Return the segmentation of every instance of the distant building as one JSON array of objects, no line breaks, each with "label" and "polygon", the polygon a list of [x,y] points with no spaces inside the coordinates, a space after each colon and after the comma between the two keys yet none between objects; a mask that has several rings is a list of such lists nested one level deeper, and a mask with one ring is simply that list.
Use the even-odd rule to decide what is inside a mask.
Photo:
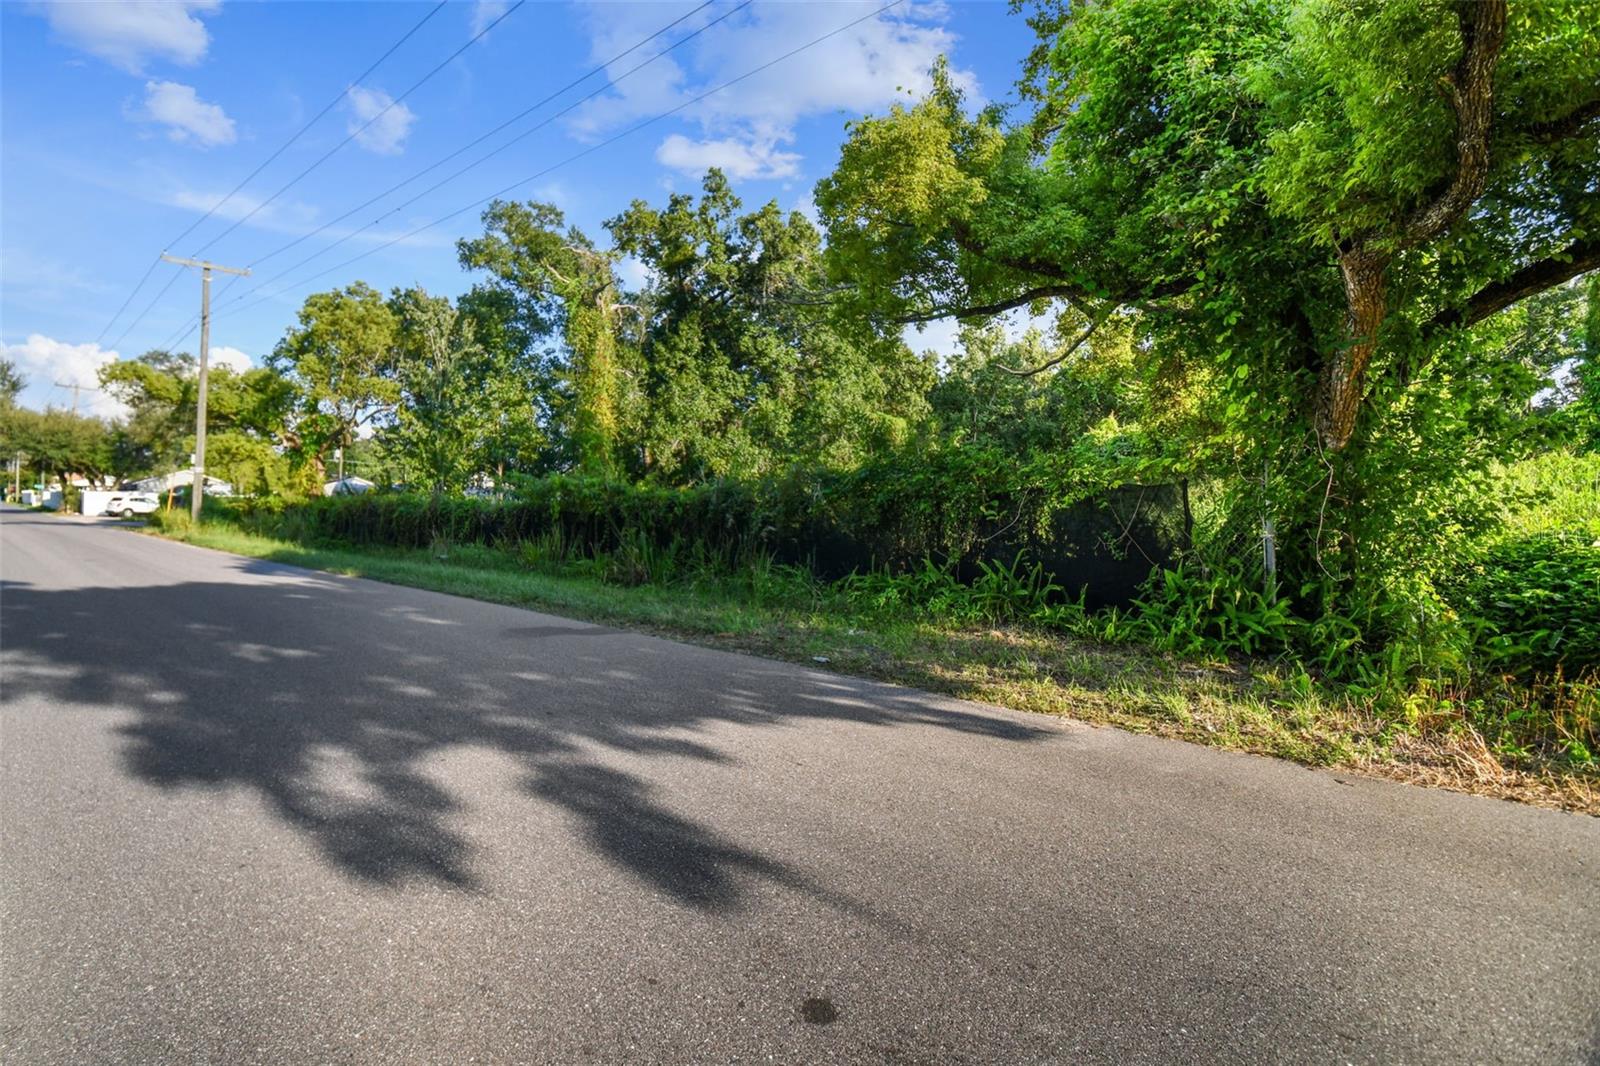
[{"label": "distant building", "polygon": [[355,476],[348,476],[342,479],[338,479],[324,483],[322,492],[325,496],[346,495],[357,495],[369,492],[376,488],[375,484],[365,479]]}]

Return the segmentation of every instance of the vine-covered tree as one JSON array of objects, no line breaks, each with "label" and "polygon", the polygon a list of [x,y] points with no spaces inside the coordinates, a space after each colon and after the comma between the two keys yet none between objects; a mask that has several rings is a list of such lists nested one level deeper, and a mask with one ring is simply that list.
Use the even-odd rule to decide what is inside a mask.
[{"label": "vine-covered tree", "polygon": [[[944,76],[926,100],[853,125],[837,170],[817,187],[835,283],[850,287],[843,298],[886,330],[931,317],[985,318],[1013,308],[1066,304],[1088,336],[1117,313],[1143,315],[1149,347],[1214,376],[1222,421],[1238,445],[1236,468],[1268,471],[1262,507],[1283,513],[1302,576],[1352,574],[1383,492],[1409,493],[1395,475],[1433,432],[1457,433],[1488,372],[1463,332],[1513,303],[1600,265],[1600,25],[1578,0],[1310,0],[1274,5],[1242,0],[1133,0],[1091,5],[1050,1],[1033,11],[1040,38],[1025,86],[1036,107],[1030,119],[1010,125],[996,108],[973,115]],[[1452,475],[1440,465],[1424,478],[1439,489]]]},{"label": "vine-covered tree", "polygon": [[568,357],[563,371],[568,394],[554,415],[565,423],[563,436],[570,442],[572,464],[586,473],[609,476],[617,471],[623,384],[618,347],[617,317],[621,309],[613,254],[599,249],[577,227],[568,227],[561,211],[551,204],[496,201],[483,212],[484,236],[458,242],[459,261],[465,269],[489,273],[491,290],[504,293],[521,311],[524,320],[536,314],[558,320]]}]

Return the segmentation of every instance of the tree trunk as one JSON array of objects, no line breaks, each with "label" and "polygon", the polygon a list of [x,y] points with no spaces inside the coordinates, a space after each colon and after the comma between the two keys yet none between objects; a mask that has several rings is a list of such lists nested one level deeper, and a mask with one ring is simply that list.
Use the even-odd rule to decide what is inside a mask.
[{"label": "tree trunk", "polygon": [[1379,332],[1386,316],[1386,271],[1390,261],[1389,255],[1358,247],[1340,254],[1339,259],[1347,303],[1343,343],[1322,365],[1315,415],[1318,435],[1324,447],[1330,451],[1341,451],[1351,438],[1361,403],[1365,372],[1376,350]]}]

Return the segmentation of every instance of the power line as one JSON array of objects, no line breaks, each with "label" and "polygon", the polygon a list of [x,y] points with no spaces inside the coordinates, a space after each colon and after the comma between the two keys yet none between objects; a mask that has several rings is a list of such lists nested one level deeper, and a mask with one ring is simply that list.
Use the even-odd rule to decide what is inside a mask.
[{"label": "power line", "polygon": [[117,339],[110,344],[109,349],[116,349],[128,335],[156,305],[182,274],[182,269],[180,267],[152,299],[124,329]]},{"label": "power line", "polygon": [[161,261],[158,254],[151,262],[135,286],[96,337],[94,342],[97,346],[142,288]]},{"label": "power line", "polygon": [[[220,200],[214,204],[166,246],[171,247],[179,243],[229,201],[250,181],[259,174],[345,98],[348,88],[337,94],[314,116],[264,160]],[[353,84],[358,84],[367,77],[436,14],[446,6],[447,0],[440,1],[355,79]],[[158,254],[111,318],[96,337],[95,344],[100,342],[131,303],[162,260]]]},{"label": "power line", "polygon": [[[224,306],[222,298],[238,277],[229,277],[216,295],[219,310],[225,307],[237,307],[240,302],[373,227],[384,218],[447,184],[572,110],[749,6],[754,0],[743,0],[723,14],[614,78],[596,90],[475,160],[364,226],[343,236],[331,244],[261,283]],[[337,217],[280,247],[251,261],[252,268],[314,237],[487,140],[666,33],[713,4],[716,0],[704,2],[527,107],[478,137]],[[168,350],[186,341],[193,333],[198,319],[192,315],[164,346]]]},{"label": "power line", "polygon": [[898,5],[905,0],[892,0],[888,4],[855,19],[672,108],[658,114],[525,178],[518,180],[490,195],[440,217],[319,273],[292,284],[256,303],[272,299],[300,286],[319,279],[464,213],[496,200],[505,194],[661,121],[791,58]]},{"label": "power line", "polygon": [[[553,115],[551,115],[535,125],[531,126],[507,141],[496,149],[492,149],[474,160],[448,176],[437,181],[433,184],[404,202],[394,206],[369,222],[366,222],[365,226],[358,227],[358,229],[350,230],[349,234],[343,235],[320,251],[316,251],[295,264],[280,271],[270,277],[257,285],[248,293],[243,293],[243,295],[235,299],[235,303],[238,303],[238,299],[244,299],[262,290],[278,280],[282,279],[292,274],[316,259],[319,259],[332,251],[340,245],[354,239],[355,237],[359,237],[372,227],[376,226],[387,218],[396,211],[401,211],[417,202],[427,195],[431,194],[439,189],[442,189],[455,179],[460,177],[468,171],[473,170],[502,152],[515,144],[519,141],[528,138],[540,130],[564,115],[569,114],[580,107],[587,102],[605,92],[608,88],[612,88],[638,72],[648,66],[657,59],[660,59],[668,53],[675,50],[675,48],[679,48],[710,29],[710,27],[715,26],[724,19],[733,18],[734,14],[737,14],[752,3],[755,0],[744,0],[744,2],[740,3],[711,21],[697,30],[694,30],[693,34],[689,34],[679,40],[666,48],[664,48],[649,59],[646,59],[633,67],[630,67],[615,78],[611,78],[610,82],[607,83],[591,93],[587,94],[587,96],[583,96],[557,112]],[[304,236],[298,240],[294,240],[281,248],[260,258],[253,262],[251,262],[251,266],[254,266],[271,258],[282,251],[285,251],[304,240]],[[419,177],[423,173],[427,173],[427,171],[420,171],[399,184],[392,189],[387,190],[384,194],[380,194],[367,202],[363,206],[369,205],[380,198],[401,187]],[[311,234],[307,234],[307,237],[313,237],[318,232],[322,232],[322,229],[326,229],[325,225],[321,229],[315,230]],[[355,214],[354,210],[347,212],[346,214],[342,214],[341,218],[349,218],[350,214]],[[438,163],[428,168],[426,170],[433,170]],[[458,155],[462,153],[459,150],[452,155]],[[446,157],[446,160],[440,160],[440,162],[446,162],[450,157]],[[585,78],[579,78],[580,83]],[[560,93],[555,93],[555,96],[560,96]],[[483,137],[477,140],[482,141]],[[603,64],[603,66],[608,66],[608,64]],[[334,221],[339,221],[339,219],[334,219]],[[629,51],[633,51],[631,47]],[[670,30],[670,27],[665,28]],[[361,208],[354,208],[357,210]]]},{"label": "power line", "polygon": [[[275,299],[294,289],[320,279],[469,211],[491,202],[518,188],[664,120],[777,65],[833,37],[900,5],[905,0],[893,0],[885,4],[688,100],[658,114],[476,201],[448,213],[327,269],[285,286],[277,292],[265,295],[237,309],[248,309]],[[254,289],[235,299],[233,307],[246,300],[260,289]]]},{"label": "power line", "polygon": [[[318,235],[420,178],[514,124],[523,118],[647,44],[713,4],[717,0],[706,0],[698,6],[531,105],[525,108],[488,131],[427,166],[313,230],[254,260],[251,266],[256,266]],[[745,0],[738,6],[654,56],[647,63],[660,58],[706,30],[748,6],[753,0]],[[612,86],[638,70],[637,66],[607,83]]]},{"label": "power line", "polygon": [[174,247],[208,219],[319,121],[345,99],[350,85],[358,85],[363,81],[425,24],[447,5],[448,0],[441,0],[359,75],[324,105],[322,109],[263,161],[222,198],[174,239],[168,242],[167,247]]},{"label": "power line", "polygon": [[386,114],[446,67],[491,30],[522,7],[527,0],[517,0],[513,5],[476,33],[467,41],[354,131],[288,182],[260,202],[194,253],[198,255],[213,246],[275,200],[367,130]]}]

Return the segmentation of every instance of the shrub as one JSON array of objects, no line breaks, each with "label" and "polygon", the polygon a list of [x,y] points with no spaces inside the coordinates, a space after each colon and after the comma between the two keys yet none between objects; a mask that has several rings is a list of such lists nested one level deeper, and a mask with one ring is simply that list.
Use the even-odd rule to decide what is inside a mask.
[{"label": "shrub", "polygon": [[1458,584],[1461,609],[1479,634],[1479,648],[1495,668],[1522,675],[1547,674],[1559,669],[1570,677],[1600,668],[1600,542],[1586,533],[1564,532],[1505,538],[1491,545],[1468,567]]},{"label": "shrub", "polygon": [[[912,463],[884,461],[851,471],[795,471],[783,477],[751,482],[722,481],[676,489],[565,475],[522,480],[514,497],[502,500],[389,493],[319,498],[292,507],[273,500],[238,504],[234,520],[249,531],[283,539],[419,549],[442,539],[453,544],[532,545],[536,557],[558,544],[560,558],[593,560],[612,582],[634,584],[713,566],[722,570],[768,558],[773,565],[802,567],[817,579],[834,580],[853,573],[903,572],[936,558],[971,576],[987,597],[978,612],[1004,617],[1023,616],[1054,591],[1051,566],[1074,566],[1095,574],[1129,566],[1129,552],[1114,541],[1136,526],[1157,558],[1171,552],[1172,544],[1155,542],[1182,528],[1157,505],[1133,510],[1134,519],[1095,505],[1098,482],[1079,480],[1056,465],[1002,463],[991,453],[954,449]],[[1016,559],[1022,555],[1047,561],[1032,574],[1016,572]]]},{"label": "shrub", "polygon": [[151,513],[148,517],[148,523],[151,527],[168,535],[182,537],[192,530],[193,524],[189,509],[174,506],[171,510],[163,507]]}]

